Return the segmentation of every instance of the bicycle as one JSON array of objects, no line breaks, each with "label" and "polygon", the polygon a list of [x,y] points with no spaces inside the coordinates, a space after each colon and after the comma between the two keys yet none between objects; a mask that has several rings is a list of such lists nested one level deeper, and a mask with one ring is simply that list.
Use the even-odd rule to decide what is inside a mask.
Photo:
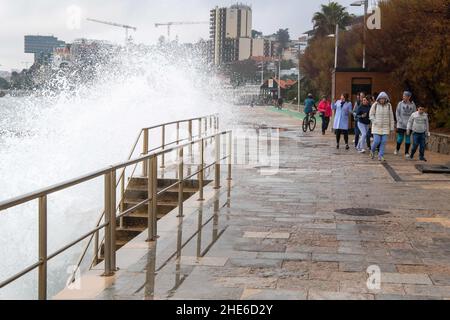
[{"label": "bicycle", "polygon": [[302,128],[304,133],[308,132],[308,128],[312,133],[315,129],[317,124],[317,121],[315,117],[316,112],[315,111],[306,115],[306,116],[303,121]]}]

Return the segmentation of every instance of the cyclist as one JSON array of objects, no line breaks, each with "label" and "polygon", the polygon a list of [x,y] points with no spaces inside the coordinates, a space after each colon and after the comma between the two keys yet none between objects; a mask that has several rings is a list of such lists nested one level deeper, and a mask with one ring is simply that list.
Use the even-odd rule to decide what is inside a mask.
[{"label": "cyclist", "polygon": [[284,102],[282,97],[281,96],[278,100],[278,107],[281,111],[283,108],[283,104]]},{"label": "cyclist", "polygon": [[316,105],[314,99],[313,100],[313,95],[310,93],[309,93],[306,100],[305,99],[305,104],[304,113],[307,115],[311,115],[309,114],[313,113],[314,109],[316,109]]}]

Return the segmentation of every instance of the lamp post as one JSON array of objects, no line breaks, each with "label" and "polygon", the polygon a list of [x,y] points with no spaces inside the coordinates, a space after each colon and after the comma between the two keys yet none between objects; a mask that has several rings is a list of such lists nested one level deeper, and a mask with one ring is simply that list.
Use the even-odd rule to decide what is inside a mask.
[{"label": "lamp post", "polygon": [[[335,34],[330,34],[326,37],[331,38],[335,38],[335,63],[334,65],[335,73],[338,66],[338,56],[339,38],[339,26],[340,25],[336,24]],[[334,94],[334,90],[333,88],[332,96],[332,100],[335,100]]]},{"label": "lamp post", "polygon": [[300,103],[301,93],[300,95],[301,89],[301,85],[300,80],[301,82],[300,71],[300,57],[302,49],[302,46],[300,42],[298,45],[298,76],[297,81],[298,87],[297,102],[298,112],[300,112]]},{"label": "lamp post", "polygon": [[367,33],[366,29],[368,5],[368,0],[361,0],[352,3],[351,6],[364,6],[364,16],[363,35],[363,69],[367,68],[366,67],[366,39]]},{"label": "lamp post", "polygon": [[279,58],[278,73],[278,99],[282,98],[281,97],[281,63],[282,59],[281,54]]},{"label": "lamp post", "polygon": [[339,26],[337,23],[336,26],[335,34],[330,34],[326,37],[331,38],[335,38],[335,59],[334,68],[336,69],[338,66],[338,56],[339,38]]}]

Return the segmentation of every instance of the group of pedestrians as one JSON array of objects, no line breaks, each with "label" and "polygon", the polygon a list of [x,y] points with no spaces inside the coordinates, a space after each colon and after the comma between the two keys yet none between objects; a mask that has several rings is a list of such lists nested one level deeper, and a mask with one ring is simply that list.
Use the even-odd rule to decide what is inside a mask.
[{"label": "group of pedestrians", "polygon": [[[326,135],[333,111],[335,116],[333,126],[336,136],[337,149],[340,149],[342,137],[343,138],[346,150],[350,150],[349,139],[349,121],[352,115],[355,120],[355,147],[358,153],[365,154],[368,149],[373,160],[378,153],[378,161],[385,161],[386,146],[391,133],[397,131],[397,143],[394,155],[400,154],[403,143],[405,146],[405,158],[412,161],[419,148],[420,161],[427,161],[425,157],[426,139],[430,134],[429,119],[424,107],[418,106],[411,100],[412,96],[411,92],[405,90],[402,101],[398,103],[395,113],[387,92],[376,93],[372,96],[360,93],[354,106],[350,100],[349,94],[343,93],[336,102],[332,103],[324,95],[317,108],[322,120],[322,134]],[[311,112],[314,105],[313,95],[308,95],[305,104],[305,113]]]}]

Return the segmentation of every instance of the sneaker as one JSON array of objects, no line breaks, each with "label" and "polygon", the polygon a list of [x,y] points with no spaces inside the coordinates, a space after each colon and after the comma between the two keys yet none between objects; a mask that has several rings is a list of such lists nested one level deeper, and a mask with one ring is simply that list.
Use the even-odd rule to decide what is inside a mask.
[{"label": "sneaker", "polygon": [[426,158],[421,158],[423,159],[419,159],[421,160],[419,161],[428,162]]},{"label": "sneaker", "polygon": [[349,150],[350,148],[350,146],[348,145],[346,145],[346,150]]},{"label": "sneaker", "polygon": [[414,158],[410,156],[406,158],[408,159],[406,160],[413,161],[414,161]]},{"label": "sneaker", "polygon": [[399,153],[399,151],[397,150],[395,150],[394,155],[396,155],[396,157]]},{"label": "sneaker", "polygon": [[372,160],[376,159],[375,158],[375,155],[373,151],[370,151],[370,155]]},{"label": "sneaker", "polygon": [[337,147],[338,151],[340,149],[340,145],[337,145],[336,149]]},{"label": "sneaker", "polygon": [[379,161],[381,162],[385,162],[386,161],[384,157],[379,157]]},{"label": "sneaker", "polygon": [[406,154],[405,155],[406,159],[410,158],[410,154],[408,153]]},{"label": "sneaker", "polygon": [[366,150],[362,149],[363,150],[359,150],[358,153],[362,154],[366,153]]}]

